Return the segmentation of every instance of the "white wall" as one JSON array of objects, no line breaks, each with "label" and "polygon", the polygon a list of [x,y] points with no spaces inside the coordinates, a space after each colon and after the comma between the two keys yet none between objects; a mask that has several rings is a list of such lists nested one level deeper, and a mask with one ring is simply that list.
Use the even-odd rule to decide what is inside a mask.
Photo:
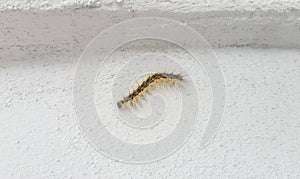
[{"label": "white wall", "polygon": [[57,8],[61,9],[66,8],[97,8],[109,10],[118,10],[122,9],[135,10],[147,10],[151,9],[167,11],[183,12],[216,11],[232,11],[236,10],[245,11],[250,11],[261,10],[265,11],[269,10],[274,11],[282,11],[290,9],[300,9],[300,2],[297,0],[267,0],[263,1],[257,0],[241,0],[237,1],[231,0],[223,0],[211,1],[203,0],[199,1],[191,0],[180,1],[170,0],[158,0],[154,1],[148,0],[141,1],[137,0],[119,0],[115,1],[107,0],[51,0],[28,0],[24,1],[16,0],[0,0],[0,6],[2,10],[13,9],[53,9]]},{"label": "white wall", "polygon": [[[168,178],[202,178],[299,178],[300,142],[300,102],[300,55],[299,51],[300,39],[299,15],[300,1],[218,1],[210,2],[206,1],[196,2],[191,0],[182,2],[175,1],[143,2],[124,0],[123,4],[118,4],[113,1],[82,1],[75,3],[71,1],[0,1],[0,77],[0,178],[18,178],[22,177],[45,178]],[[157,162],[139,165],[117,162],[97,152],[82,135],[77,124],[72,95],[73,79],[79,57],[84,48],[99,32],[112,25],[124,20],[145,16],[169,17],[186,23],[202,34],[214,48],[224,74],[226,86],[226,102],[223,122],[213,142],[203,150],[199,148],[199,136],[193,135],[190,141],[174,154]]]}]

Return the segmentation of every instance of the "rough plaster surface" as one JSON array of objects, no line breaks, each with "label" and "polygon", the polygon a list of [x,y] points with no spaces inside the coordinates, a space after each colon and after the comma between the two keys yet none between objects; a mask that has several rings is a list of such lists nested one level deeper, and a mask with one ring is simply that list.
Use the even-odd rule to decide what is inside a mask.
[{"label": "rough plaster surface", "polygon": [[122,9],[133,10],[147,10],[151,9],[167,11],[183,12],[214,11],[224,11],[222,10],[236,11],[238,10],[243,11],[247,10],[250,11],[265,10],[285,11],[291,9],[300,9],[300,4],[299,0],[267,0],[263,1],[257,0],[242,0],[238,1],[232,0],[223,0],[211,1],[203,0],[199,1],[191,0],[180,1],[172,0],[155,0],[157,1],[149,0],[140,1],[138,0],[115,0],[117,1],[109,0],[76,0],[78,1],[70,0],[28,0],[24,1],[16,0],[0,0],[0,10],[15,9],[52,9],[75,8],[98,8],[106,10],[118,10]]},{"label": "rough plaster surface", "polygon": [[14,58],[1,59],[1,99],[0,103],[1,127],[0,137],[2,142],[1,149],[0,175],[4,178],[11,177],[49,177],[70,178],[93,177],[115,178],[119,177],[134,178],[142,178],[146,177],[157,178],[191,177],[236,178],[253,177],[282,178],[300,178],[299,149],[300,140],[299,135],[300,124],[299,119],[299,93],[300,69],[299,50],[277,49],[229,48],[216,50],[226,81],[226,103],[224,119],[221,127],[214,141],[205,150],[200,150],[196,135],[180,150],[166,159],[153,163],[141,165],[124,164],[112,160],[95,151],[80,133],[77,125],[72,103],[72,81],[77,59],[70,53],[59,55],[54,53],[45,54],[38,50],[32,57],[29,52],[15,52]]},{"label": "rough plaster surface", "polygon": [[[0,102],[0,178],[18,178],[22,177],[45,178],[123,178],[197,178],[201,177],[206,178],[299,178],[300,142],[299,134],[300,124],[299,117],[300,101],[300,51],[299,1],[191,1],[145,1],[141,3],[131,0],[118,4],[113,1],[11,1],[2,0],[0,4],[1,13],[0,18]],[[126,164],[114,161],[100,154],[91,147],[80,132],[76,122],[72,96],[73,78],[79,56],[86,45],[100,32],[106,28],[121,21],[145,16],[155,16],[172,18],[186,23],[202,34],[215,50],[223,70],[226,84],[226,102],[224,120],[214,141],[205,150],[200,150],[197,141],[197,135],[179,151],[167,158],[154,163],[139,165]]]},{"label": "rough plaster surface", "polygon": [[10,48],[35,49],[39,48],[58,49],[65,49],[62,53],[66,51],[72,51],[78,55],[80,54],[82,49],[97,35],[105,29],[122,21],[141,17],[154,16],[169,18],[183,22],[190,26],[199,32],[209,43],[212,47],[237,46],[276,47],[286,47],[291,48],[300,47],[300,11],[291,11],[282,13],[278,12],[235,12],[206,12],[184,13],[175,13],[159,11],[114,11],[91,9],[81,10],[83,9],[75,10],[66,9],[64,10],[32,11],[18,10],[20,11],[11,10],[1,12],[0,23],[0,38],[3,39],[0,43],[2,48]]}]

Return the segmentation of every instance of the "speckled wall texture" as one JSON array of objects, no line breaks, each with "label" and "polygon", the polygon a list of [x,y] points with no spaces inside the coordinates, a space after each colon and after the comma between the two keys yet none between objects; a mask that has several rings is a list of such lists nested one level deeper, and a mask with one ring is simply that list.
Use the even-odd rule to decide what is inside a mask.
[{"label": "speckled wall texture", "polygon": [[[150,1],[126,0],[120,1],[100,0],[57,0],[51,1],[25,0],[0,0],[0,165],[0,178],[7,178],[300,178],[300,32],[300,1],[269,0],[265,1],[250,0],[232,1],[197,1],[193,0],[181,1],[168,0]],[[199,145],[200,132],[196,130],[182,148],[166,158],[149,163],[137,164],[124,163],[103,155],[92,147],[78,126],[73,97],[74,77],[80,55],[92,39],[105,29],[122,21],[149,16],[171,18],[190,26],[202,35],[212,48],[222,69],[225,83],[225,103],[223,121],[213,141],[203,149]],[[129,50],[125,48],[111,57],[121,61],[130,56],[137,56],[143,52],[143,48],[133,47]],[[179,50],[168,46],[159,53],[179,58],[185,55]],[[155,52],[151,46],[151,52]]]}]

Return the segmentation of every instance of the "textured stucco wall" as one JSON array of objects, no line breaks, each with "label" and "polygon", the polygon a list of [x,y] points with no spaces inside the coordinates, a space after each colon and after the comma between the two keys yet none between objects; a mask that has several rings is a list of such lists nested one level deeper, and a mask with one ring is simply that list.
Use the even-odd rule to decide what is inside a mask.
[{"label": "textured stucco wall", "polygon": [[[12,51],[8,58],[2,55],[0,72],[1,78],[0,124],[1,128],[0,138],[2,143],[0,157],[0,175],[4,178],[18,178],[22,177],[39,178],[86,178],[90,177],[117,178],[121,177],[128,178],[183,178],[187,177],[194,178],[202,177],[207,178],[266,178],[300,178],[299,165],[299,129],[300,125],[299,120],[299,82],[300,72],[299,50],[267,49],[263,50],[247,48],[243,49],[239,48],[233,49],[227,48],[216,50],[226,79],[226,102],[224,118],[221,126],[213,142],[202,151],[199,147],[199,136],[194,135],[190,141],[180,150],[166,159],[154,163],[138,165],[121,163],[108,158],[94,150],[82,135],[77,125],[72,103],[72,94],[73,76],[76,66],[77,58],[71,53],[47,53],[23,51]],[[54,50],[48,47],[49,52]]]},{"label": "textured stucco wall", "polygon": [[[0,178],[171,178],[285,178],[300,178],[300,140],[300,102],[300,55],[299,51],[300,37],[299,17],[300,1],[181,1],[125,1],[119,4],[114,1],[34,1],[0,0],[0,139]],[[78,59],[85,46],[100,32],[106,28],[121,21],[146,16],[155,16],[172,18],[186,23],[202,34],[214,48],[224,74],[226,86],[226,102],[223,122],[213,142],[203,150],[199,149],[198,136],[194,135],[186,145],[168,158],[152,163],[139,165],[127,164],[115,161],[97,152],[82,135],[76,122],[72,95],[73,79]]]},{"label": "textured stucco wall", "polygon": [[252,11],[261,10],[265,11],[270,10],[281,11],[285,11],[289,9],[300,9],[300,2],[297,0],[268,0],[264,1],[256,0],[241,0],[237,1],[233,0],[223,0],[211,1],[203,0],[199,1],[191,0],[180,1],[172,0],[155,0],[157,1],[147,0],[142,1],[136,0],[115,0],[117,1],[109,0],[76,0],[78,1],[70,0],[27,0],[23,1],[17,0],[0,0],[0,7],[2,10],[11,9],[51,9],[60,8],[58,9],[67,8],[99,8],[107,10],[118,10],[122,9],[147,10],[151,9],[167,11],[183,12],[187,12],[212,11],[237,11]]}]

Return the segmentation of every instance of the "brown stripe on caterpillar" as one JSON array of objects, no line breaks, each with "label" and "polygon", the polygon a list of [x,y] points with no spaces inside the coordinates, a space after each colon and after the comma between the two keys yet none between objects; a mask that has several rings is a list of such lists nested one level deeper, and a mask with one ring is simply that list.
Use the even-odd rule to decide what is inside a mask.
[{"label": "brown stripe on caterpillar", "polygon": [[118,102],[117,103],[118,108],[122,108],[125,105],[129,103],[133,103],[145,94],[151,87],[157,83],[162,82],[167,82],[183,81],[183,78],[181,74],[167,73],[154,73],[150,75],[130,93],[128,95]]}]

